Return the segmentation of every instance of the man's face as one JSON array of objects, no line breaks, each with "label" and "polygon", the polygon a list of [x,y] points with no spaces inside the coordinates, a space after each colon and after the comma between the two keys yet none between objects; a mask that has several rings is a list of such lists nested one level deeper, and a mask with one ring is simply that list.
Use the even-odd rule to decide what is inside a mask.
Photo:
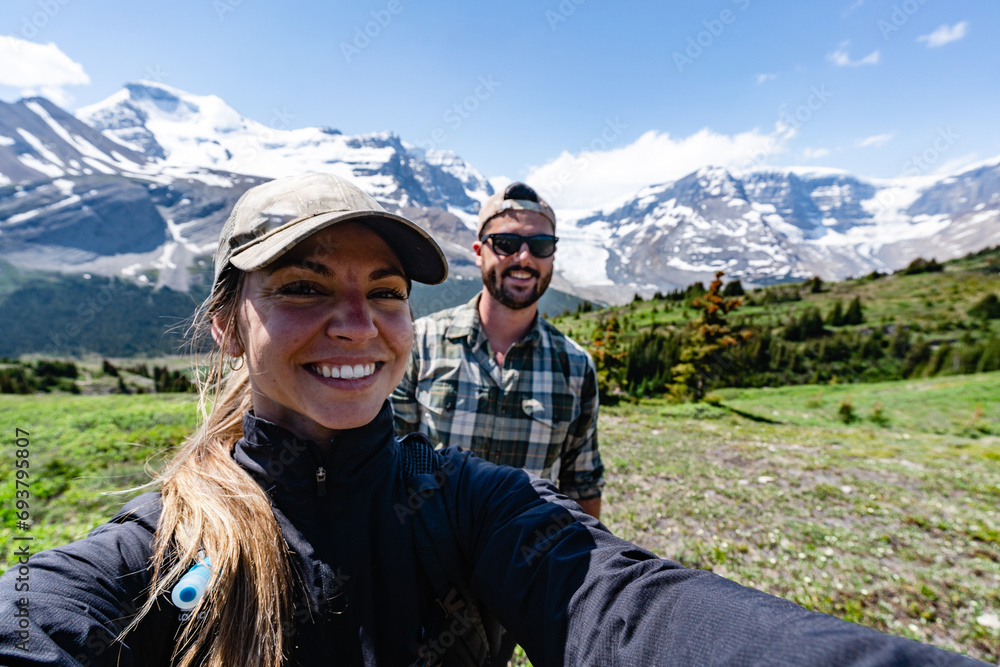
[{"label": "man's face", "polygon": [[[516,252],[507,256],[498,255],[489,244],[478,241],[472,245],[477,257],[476,263],[481,269],[484,286],[493,299],[512,310],[519,310],[533,306],[547,289],[552,277],[554,255],[544,258],[535,257],[529,251],[526,243]],[[508,233],[519,234],[523,236],[550,235],[554,234],[554,226],[546,217],[536,211],[518,210],[507,210],[491,219],[483,230],[483,237],[491,234]]]}]

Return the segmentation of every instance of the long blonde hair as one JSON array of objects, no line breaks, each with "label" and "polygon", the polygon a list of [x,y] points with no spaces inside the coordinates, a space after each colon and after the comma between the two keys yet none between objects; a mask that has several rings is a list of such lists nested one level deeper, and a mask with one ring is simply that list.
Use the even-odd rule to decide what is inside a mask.
[{"label": "long blonde hair", "polygon": [[155,538],[152,581],[149,597],[130,627],[141,620],[204,552],[211,562],[212,575],[207,594],[190,613],[176,642],[172,660],[177,666],[205,665],[213,667],[279,667],[286,656],[286,631],[291,627],[293,579],[287,549],[266,493],[232,458],[233,447],[242,434],[242,417],[253,406],[246,366],[232,371],[226,354],[231,342],[240,343],[237,315],[244,273],[229,266],[216,283],[213,292],[198,310],[192,328],[193,346],[204,340],[213,320],[222,328],[223,339],[210,354],[207,369],[198,373],[202,423],[155,479],[161,486],[162,510]]}]

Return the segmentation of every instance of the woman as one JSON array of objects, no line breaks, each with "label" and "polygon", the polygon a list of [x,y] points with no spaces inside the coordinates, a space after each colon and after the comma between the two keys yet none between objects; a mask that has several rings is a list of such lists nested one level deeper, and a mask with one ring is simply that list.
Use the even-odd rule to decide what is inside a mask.
[{"label": "woman", "polygon": [[[438,246],[414,223],[389,213],[347,181],[329,175],[311,174],[257,185],[237,203],[220,236],[213,291],[199,317],[218,347],[202,399],[210,408],[203,424],[160,475],[160,493],[143,495],[84,540],[30,557],[30,591],[18,591],[14,569],[0,580],[0,656],[4,665],[212,665],[216,666],[486,664],[498,645],[496,618],[526,650],[535,665],[582,664],[961,664],[973,660],[811,612],[703,571],[685,569],[618,539],[543,481],[514,469],[494,466],[451,448],[435,454],[422,439],[395,440],[387,397],[403,375],[411,343],[410,280],[436,284],[446,277],[447,265]],[[187,575],[204,575],[203,585],[186,586]]]}]

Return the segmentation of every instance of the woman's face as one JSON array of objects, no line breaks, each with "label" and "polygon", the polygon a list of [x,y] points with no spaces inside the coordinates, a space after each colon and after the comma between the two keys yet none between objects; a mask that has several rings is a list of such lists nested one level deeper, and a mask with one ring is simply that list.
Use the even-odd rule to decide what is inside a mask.
[{"label": "woman's face", "polygon": [[370,423],[403,375],[412,346],[412,323],[407,299],[408,284],[397,256],[379,236],[360,223],[344,222],[319,231],[268,267],[246,274],[237,319],[245,353],[256,415],[286,428],[301,438],[327,443],[338,431]]}]

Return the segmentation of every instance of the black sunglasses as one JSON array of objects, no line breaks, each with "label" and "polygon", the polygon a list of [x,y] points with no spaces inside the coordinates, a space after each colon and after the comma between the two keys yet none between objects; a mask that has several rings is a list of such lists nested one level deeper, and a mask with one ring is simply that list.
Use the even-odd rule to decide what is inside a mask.
[{"label": "black sunglasses", "polygon": [[507,256],[517,253],[525,242],[527,243],[529,251],[534,257],[545,258],[552,256],[555,251],[558,238],[552,235],[540,235],[526,236],[510,233],[499,233],[485,236],[482,241],[489,244],[496,255],[501,256]]}]

